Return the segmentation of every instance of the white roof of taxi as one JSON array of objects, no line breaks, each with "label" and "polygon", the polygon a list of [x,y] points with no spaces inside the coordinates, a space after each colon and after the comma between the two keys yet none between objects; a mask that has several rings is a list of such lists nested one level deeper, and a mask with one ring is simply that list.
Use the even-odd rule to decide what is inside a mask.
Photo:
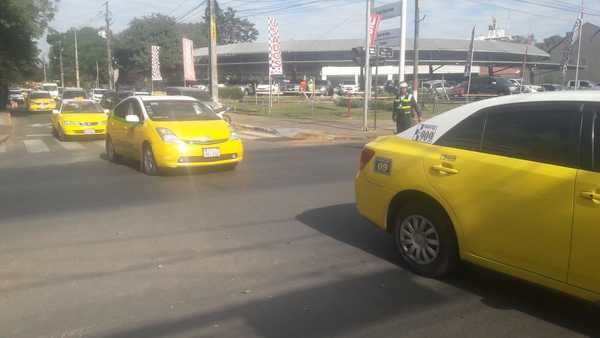
[{"label": "white roof of taxi", "polygon": [[399,137],[407,139],[414,139],[417,129],[427,126],[435,126],[435,135],[431,142],[434,143],[449,130],[462,121],[482,109],[509,104],[521,103],[566,102],[600,102],[600,91],[586,90],[581,91],[566,91],[539,93],[508,95],[479,101],[456,108],[436,116],[413,127],[399,134]]}]

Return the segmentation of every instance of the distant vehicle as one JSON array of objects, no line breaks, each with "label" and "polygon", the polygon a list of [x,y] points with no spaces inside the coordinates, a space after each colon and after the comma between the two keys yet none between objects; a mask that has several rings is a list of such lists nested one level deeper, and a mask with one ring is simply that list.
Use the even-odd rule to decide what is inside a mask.
[{"label": "distant vehicle", "polygon": [[503,96],[468,104],[436,116],[397,135],[381,137],[365,146],[360,156],[359,168],[355,180],[356,205],[359,213],[391,235],[403,264],[415,273],[434,278],[441,277],[451,272],[461,260],[475,264],[585,299],[598,305],[600,301],[600,247],[598,243],[600,236],[600,139],[600,115],[596,93],[581,91],[568,93],[546,93]]},{"label": "distant vehicle", "polygon": [[316,83],[316,90],[318,95],[327,96],[333,96],[335,90],[333,85],[331,81],[325,80],[317,80]]},{"label": "distant vehicle", "polygon": [[92,100],[62,100],[61,108],[54,110],[51,120],[53,133],[59,140],[64,141],[71,137],[99,136],[104,136],[106,132],[106,123],[108,110],[103,109],[100,105]]},{"label": "distant vehicle", "polygon": [[541,86],[544,90],[545,91],[562,91],[563,89],[563,87],[561,85],[557,84],[551,84],[546,83],[541,85]]},{"label": "distant vehicle", "polygon": [[[519,93],[519,90],[517,86],[507,78],[497,77],[479,77],[471,79],[470,94],[489,95],[507,95]],[[467,94],[468,88],[468,81],[465,81],[452,89],[451,94],[454,96],[463,96]]]},{"label": "distant vehicle", "polygon": [[60,96],[59,89],[58,85],[55,83],[43,83],[41,86],[41,90],[49,92],[50,94],[53,98],[57,98]]},{"label": "distant vehicle", "polygon": [[455,84],[445,80],[433,80],[429,81],[426,81],[422,83],[422,88],[432,93],[434,93],[442,95],[449,92],[450,90],[454,85]]},{"label": "distant vehicle", "polygon": [[120,100],[116,92],[112,91],[108,90],[110,91],[105,92],[100,102],[100,104],[103,108],[111,110],[115,106],[120,102]]},{"label": "distant vehicle", "polygon": [[280,82],[280,87],[283,94],[292,95],[299,95],[300,93],[300,85],[298,82],[289,80],[284,80]]},{"label": "distant vehicle", "polygon": [[259,95],[268,95],[272,91],[272,95],[277,95],[281,94],[281,90],[279,85],[275,83],[274,82],[271,86],[271,91],[269,88],[269,84],[259,84],[256,88],[256,94]]},{"label": "distant vehicle", "polygon": [[99,103],[100,103],[105,93],[108,92],[108,89],[94,88],[91,93],[91,98],[94,102]]},{"label": "distant vehicle", "polygon": [[[579,85],[577,89],[584,90],[600,90],[600,86],[598,84],[588,80],[578,80]],[[575,89],[575,80],[571,80],[567,82],[566,87],[567,90],[571,90]]]},{"label": "distant vehicle", "polygon": [[148,175],[159,175],[163,169],[172,168],[207,167],[225,167],[233,170],[243,159],[243,146],[240,137],[231,129],[230,125],[217,116],[213,111],[194,98],[178,96],[132,96],[117,105],[109,117],[106,141],[106,153],[109,160],[116,162],[123,156],[139,161],[142,172]]},{"label": "distant vehicle", "polygon": [[200,101],[210,101],[212,100],[209,93],[199,88],[185,87],[168,87],[163,90],[169,96],[187,96],[195,98]]},{"label": "distant vehicle", "polygon": [[509,79],[517,88],[517,92],[522,93],[534,93],[543,91],[543,87],[535,85],[523,85],[521,79]]},{"label": "distant vehicle", "polygon": [[85,91],[81,88],[64,88],[62,93],[61,100],[80,99],[86,99],[87,95]]},{"label": "distant vehicle", "polygon": [[341,95],[342,94],[350,94],[358,92],[360,88],[354,81],[343,81],[339,83],[337,88]]},{"label": "distant vehicle", "polygon": [[19,88],[12,88],[14,89],[9,89],[8,94],[8,101],[13,101],[20,105],[24,104],[25,102],[25,97],[23,94],[22,90]]},{"label": "distant vehicle", "polygon": [[30,112],[48,112],[56,109],[56,100],[51,96],[49,92],[45,91],[34,91],[28,96],[27,103],[27,110]]}]

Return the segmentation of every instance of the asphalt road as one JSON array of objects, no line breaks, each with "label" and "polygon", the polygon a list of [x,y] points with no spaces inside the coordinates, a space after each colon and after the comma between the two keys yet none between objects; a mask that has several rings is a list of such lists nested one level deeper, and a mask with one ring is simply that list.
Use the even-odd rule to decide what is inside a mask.
[{"label": "asphalt road", "polygon": [[134,165],[115,165],[104,160],[102,142],[75,142],[67,146],[51,138],[47,115],[15,117],[15,130],[9,142],[0,148],[0,337],[445,337],[561,337],[600,336],[600,310],[585,303],[490,272],[468,266],[452,278],[441,281],[419,278],[400,267],[391,238],[358,217],[353,202],[353,179],[361,146],[349,144],[300,146],[293,142],[247,137],[246,161],[234,172],[178,172],[165,177],[146,177],[135,170]]}]

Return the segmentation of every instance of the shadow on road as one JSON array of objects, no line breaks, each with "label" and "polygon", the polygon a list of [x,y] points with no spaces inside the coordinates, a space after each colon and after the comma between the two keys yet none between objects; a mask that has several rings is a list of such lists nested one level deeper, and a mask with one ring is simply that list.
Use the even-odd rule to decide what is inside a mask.
[{"label": "shadow on road", "polygon": [[[578,332],[585,335],[596,336],[600,335],[600,308],[591,304],[497,273],[467,264],[464,264],[457,273],[443,281],[448,284],[479,296],[483,304],[495,309],[519,311]],[[296,217],[299,221],[316,230],[328,236],[398,265],[400,265],[391,236],[371,224],[359,215],[354,204],[341,204],[307,211]]]}]

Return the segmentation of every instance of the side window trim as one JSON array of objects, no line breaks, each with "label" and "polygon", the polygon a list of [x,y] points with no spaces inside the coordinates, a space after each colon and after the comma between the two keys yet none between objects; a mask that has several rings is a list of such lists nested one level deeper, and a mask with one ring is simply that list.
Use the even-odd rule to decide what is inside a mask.
[{"label": "side window trim", "polygon": [[600,172],[600,135],[596,132],[600,131],[600,112],[596,112],[593,117],[592,124],[592,147],[593,147],[591,155],[592,155],[592,163],[594,171]]}]

